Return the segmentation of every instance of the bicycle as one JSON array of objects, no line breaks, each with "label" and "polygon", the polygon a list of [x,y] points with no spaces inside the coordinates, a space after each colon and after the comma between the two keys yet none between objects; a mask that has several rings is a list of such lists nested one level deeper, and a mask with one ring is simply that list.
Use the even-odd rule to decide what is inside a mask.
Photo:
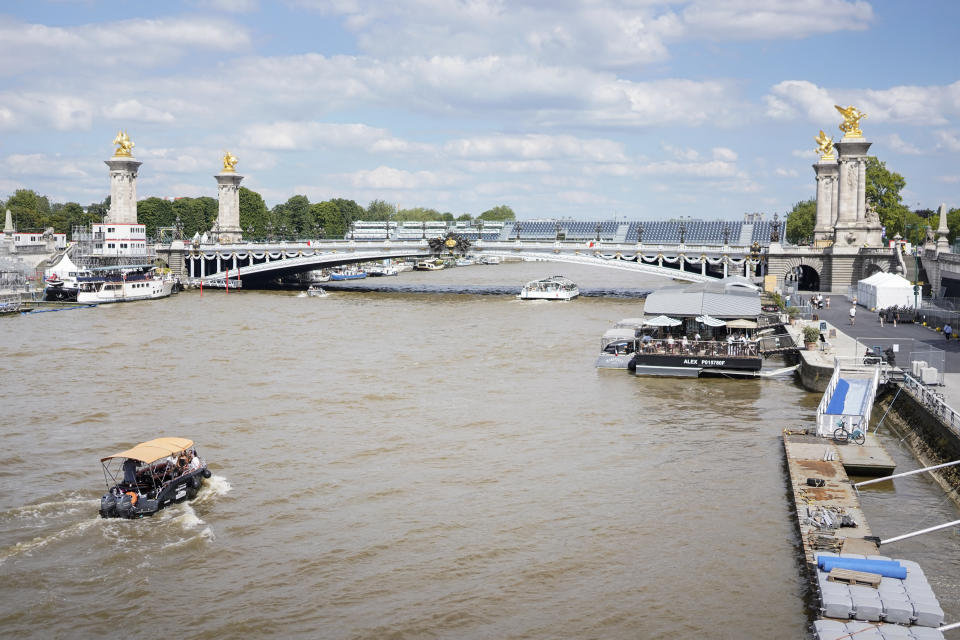
[{"label": "bicycle", "polygon": [[834,441],[840,443],[845,443],[851,440],[857,444],[862,446],[865,441],[865,432],[858,426],[854,427],[852,431],[847,429],[845,421],[841,419],[837,424],[838,425],[833,434]]}]

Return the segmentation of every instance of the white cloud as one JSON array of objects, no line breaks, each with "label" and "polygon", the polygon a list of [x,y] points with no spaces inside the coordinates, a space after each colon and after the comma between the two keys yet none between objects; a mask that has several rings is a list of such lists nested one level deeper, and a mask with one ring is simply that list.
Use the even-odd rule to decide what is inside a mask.
[{"label": "white cloud", "polygon": [[91,128],[96,109],[93,103],[81,97],[51,93],[9,91],[0,94],[0,101],[3,105],[0,115],[0,125],[8,127],[15,126],[19,128],[52,128],[59,131],[86,130]]},{"label": "white cloud", "polygon": [[934,132],[938,140],[937,148],[953,152],[960,151],[960,134],[955,130],[941,130]]},{"label": "white cloud", "polygon": [[912,155],[923,155],[925,152],[914,145],[903,140],[899,134],[891,134],[884,139],[888,147],[893,151],[899,154]]},{"label": "white cloud", "polygon": [[[166,63],[181,57],[193,49],[232,51],[243,49],[249,45],[250,39],[246,29],[239,25],[220,20],[193,16],[181,18],[137,19],[64,27],[25,23],[9,18],[0,18],[0,74],[21,74],[27,70],[48,67],[59,69],[110,66],[148,65]],[[30,55],[24,56],[23,51],[29,51]]]},{"label": "white cloud", "polygon": [[783,177],[796,177],[799,175],[796,169],[789,169],[777,167],[774,172],[776,176]]},{"label": "white cloud", "polygon": [[738,155],[734,150],[724,147],[717,147],[712,150],[713,159],[725,162],[734,162],[738,159]]},{"label": "white cloud", "polygon": [[867,29],[873,21],[873,10],[869,3],[859,0],[767,0],[761,4],[748,0],[698,0],[693,2],[682,11],[682,19],[690,37],[704,36],[718,40],[737,40],[800,39],[812,35],[851,30],[858,31]]},{"label": "white cloud", "polygon": [[362,170],[333,177],[337,180],[342,180],[356,188],[393,189],[431,189],[441,187],[448,187],[461,182],[463,177],[455,173],[440,171],[419,171],[413,172],[385,166],[380,166],[372,170]]},{"label": "white cloud", "polygon": [[305,121],[284,121],[268,124],[254,124],[247,127],[243,135],[247,144],[254,148],[280,150],[306,150],[340,148],[362,149],[371,153],[432,153],[435,149],[432,145],[413,142],[392,137],[387,130],[358,123],[347,124]]},{"label": "white cloud", "polygon": [[103,114],[108,118],[123,121],[134,121],[156,123],[172,123],[175,119],[173,115],[168,111],[164,111],[155,107],[145,105],[138,100],[134,99],[116,103],[112,106],[105,109]]},{"label": "white cloud", "polygon": [[195,0],[195,4],[201,7],[213,9],[217,11],[235,13],[247,13],[255,11],[259,8],[259,0]]},{"label": "white cloud", "polygon": [[960,81],[944,86],[898,86],[880,90],[866,89],[826,89],[808,81],[793,80],[777,83],[764,98],[768,117],[779,120],[805,119],[815,122],[840,122],[841,118],[834,105],[854,105],[868,115],[860,127],[868,126],[870,122],[918,125],[943,124],[960,113]]},{"label": "white cloud", "polygon": [[34,154],[11,154],[2,160],[2,166],[5,172],[13,175],[54,177],[65,178],[89,178],[89,165],[85,170],[82,163],[74,159],[58,156],[50,156],[40,153]]},{"label": "white cloud", "polygon": [[481,136],[451,140],[444,145],[445,152],[456,157],[465,158],[508,158],[541,159],[572,158],[584,161],[605,162],[619,162],[625,159],[624,149],[622,143],[601,139],[583,139],[568,135],[525,134],[521,135]]}]

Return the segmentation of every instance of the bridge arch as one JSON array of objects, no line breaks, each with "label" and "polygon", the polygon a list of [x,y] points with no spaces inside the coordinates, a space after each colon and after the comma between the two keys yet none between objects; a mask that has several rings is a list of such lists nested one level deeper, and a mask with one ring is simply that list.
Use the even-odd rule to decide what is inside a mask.
[{"label": "bridge arch", "polygon": [[824,271],[823,259],[816,257],[794,257],[786,259],[783,266],[784,271],[783,275],[784,281],[794,283],[798,290],[811,291],[820,291],[822,282],[821,276]]}]

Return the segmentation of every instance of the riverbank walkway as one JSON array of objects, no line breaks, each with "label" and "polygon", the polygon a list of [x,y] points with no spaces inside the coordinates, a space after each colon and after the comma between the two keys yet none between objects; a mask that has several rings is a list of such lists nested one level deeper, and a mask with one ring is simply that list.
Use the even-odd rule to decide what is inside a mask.
[{"label": "riverbank walkway", "polygon": [[[895,327],[889,321],[880,326],[878,314],[858,305],[855,324],[850,324],[849,311],[852,304],[842,295],[824,296],[830,299],[830,307],[813,311],[821,320],[825,320],[839,330],[834,351],[837,356],[862,356],[863,350],[856,354],[856,340],[860,338],[861,344],[869,344],[872,338],[888,341],[911,339],[918,345],[922,345],[944,351],[944,383],[942,391],[949,406],[960,409],[960,340],[956,339],[946,340],[943,334],[932,328],[913,323],[899,323]],[[801,294],[804,300],[808,299],[808,294]],[[838,337],[841,331],[845,337]]]}]

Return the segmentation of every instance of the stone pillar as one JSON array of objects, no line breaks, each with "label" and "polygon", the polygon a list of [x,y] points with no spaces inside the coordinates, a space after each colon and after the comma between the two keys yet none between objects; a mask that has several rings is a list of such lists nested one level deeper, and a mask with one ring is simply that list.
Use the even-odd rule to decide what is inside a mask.
[{"label": "stone pillar", "polygon": [[938,253],[949,252],[950,249],[947,237],[949,235],[949,231],[947,223],[947,209],[945,204],[941,204],[939,210],[939,223],[937,231],[937,249]]},{"label": "stone pillar", "polygon": [[109,211],[104,222],[111,223],[122,223],[137,224],[137,208],[136,181],[138,168],[142,163],[136,160],[131,156],[115,156],[105,162],[110,170],[110,190],[111,202]]},{"label": "stone pillar", "polygon": [[219,206],[217,224],[219,231],[218,243],[234,243],[242,241],[242,230],[240,226],[239,197],[239,185],[244,176],[231,172],[225,171],[215,175],[218,185],[218,194]]},{"label": "stone pillar", "polygon": [[822,160],[813,165],[816,175],[817,186],[816,199],[816,220],[814,232],[814,245],[820,247],[827,246],[834,241],[834,228],[837,216],[837,184],[839,169],[836,160]]},{"label": "stone pillar", "polygon": [[845,137],[835,144],[839,157],[837,189],[837,222],[835,226],[834,244],[841,246],[862,246],[876,241],[875,233],[868,233],[867,227],[880,226],[868,220],[865,198],[866,166],[867,151],[872,144],[861,137],[849,138]]}]

